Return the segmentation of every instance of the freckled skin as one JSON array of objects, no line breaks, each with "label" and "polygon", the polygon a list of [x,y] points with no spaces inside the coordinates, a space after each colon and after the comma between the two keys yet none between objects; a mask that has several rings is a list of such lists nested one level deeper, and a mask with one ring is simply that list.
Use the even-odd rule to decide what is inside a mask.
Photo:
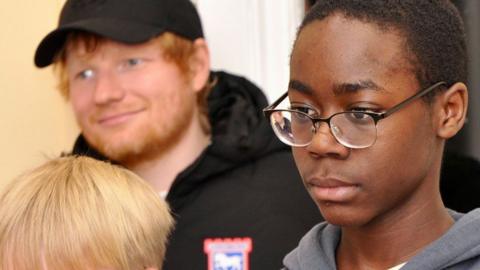
[{"label": "freckled skin", "polygon": [[[180,140],[194,119],[194,112],[196,104],[196,93],[192,87],[175,63],[166,60],[159,49],[160,45],[155,40],[137,45],[128,45],[111,41],[101,44],[95,51],[88,54],[82,46],[67,50],[67,71],[69,75],[70,98],[73,110],[83,134],[92,145],[110,158],[125,165],[133,165],[142,160],[147,160],[167,151]],[[87,78],[79,76],[83,70],[90,70],[92,75]],[[141,60],[133,65],[129,65],[128,59]]]},{"label": "freckled skin", "polygon": [[[328,222],[342,226],[342,239],[337,253],[338,269],[354,269],[350,267],[385,266],[393,262],[401,262],[443,232],[451,222],[441,200],[438,185],[442,151],[444,142],[436,133],[432,107],[420,99],[377,123],[377,140],[373,146],[363,149],[349,149],[336,142],[326,125],[322,126],[314,137],[312,143],[305,147],[293,147],[294,158],[307,189]],[[289,97],[291,102],[308,104],[316,108],[322,117],[328,117],[334,113],[347,110],[359,103],[366,104],[380,111],[387,110],[420,90],[412,64],[408,61],[413,58],[405,52],[402,33],[391,28],[382,30],[377,25],[346,18],[337,14],[320,21],[312,22],[303,29],[296,42],[292,53],[290,79],[299,81],[313,89],[311,94],[289,88]],[[309,180],[321,177],[330,178],[355,184],[356,188],[355,195],[344,201],[337,202],[323,201],[316,193]],[[360,80],[370,80],[382,87],[382,91],[364,91],[343,95],[334,95],[333,88],[336,83],[354,83]],[[416,225],[428,223],[432,220],[441,221],[426,233],[415,229]],[[390,244],[398,250],[385,248]],[[415,233],[404,235],[410,229]],[[384,247],[384,253],[378,251]]]}]

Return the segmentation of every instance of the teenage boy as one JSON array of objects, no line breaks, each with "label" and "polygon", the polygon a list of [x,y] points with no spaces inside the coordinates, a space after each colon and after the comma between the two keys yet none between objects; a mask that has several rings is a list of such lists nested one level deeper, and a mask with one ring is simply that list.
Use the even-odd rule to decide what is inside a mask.
[{"label": "teenage boy", "polygon": [[[291,57],[291,72],[288,92],[265,110],[279,138],[292,147],[295,161],[307,190],[327,221],[314,227],[284,260],[284,267],[289,270],[338,269],[416,269],[428,270],[451,269],[480,269],[480,210],[475,210],[465,215],[446,209],[440,195],[439,187],[440,171],[445,141],[455,135],[464,124],[468,101],[466,82],[466,55],[463,25],[458,12],[449,0],[420,1],[416,0],[320,0],[306,16],[300,28]],[[275,123],[278,115],[291,121],[291,132],[278,132]]]}]

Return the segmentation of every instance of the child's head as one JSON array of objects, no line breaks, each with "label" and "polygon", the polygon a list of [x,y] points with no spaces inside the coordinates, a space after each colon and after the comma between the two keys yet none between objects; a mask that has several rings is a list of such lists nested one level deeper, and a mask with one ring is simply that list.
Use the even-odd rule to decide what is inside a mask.
[{"label": "child's head", "polygon": [[161,269],[166,247],[166,242],[173,223],[168,206],[148,184],[131,172],[117,166],[85,157],[64,157],[50,161],[39,167],[22,175],[8,186],[0,195],[0,269],[10,270],[111,269]]},{"label": "child's head", "polygon": [[[440,170],[445,141],[455,135],[463,126],[468,105],[468,94],[466,84],[466,59],[464,34],[462,20],[452,3],[447,0],[425,1],[420,6],[417,0],[318,0],[304,19],[293,47],[290,63],[290,80],[288,92],[265,110],[278,137],[290,146],[297,166],[307,189],[328,222],[345,227],[372,224],[384,217],[400,216],[417,211],[419,205],[439,206],[443,208],[439,188]],[[278,118],[287,120],[291,123],[288,130],[281,130],[276,123],[282,123]]]}]

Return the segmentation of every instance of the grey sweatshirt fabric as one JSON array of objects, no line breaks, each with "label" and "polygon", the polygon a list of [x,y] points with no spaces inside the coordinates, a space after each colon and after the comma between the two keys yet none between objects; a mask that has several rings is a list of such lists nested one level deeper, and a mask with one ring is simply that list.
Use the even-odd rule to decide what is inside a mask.
[{"label": "grey sweatshirt fabric", "polygon": [[[466,214],[462,214],[452,211],[450,213],[455,221],[455,223],[443,236],[430,244],[421,252],[409,260],[409,262],[400,269],[403,270],[441,270],[445,269],[452,270],[480,270],[480,209],[476,209]],[[335,250],[340,238],[340,228],[336,226],[323,222],[312,228],[301,240],[297,248],[288,254],[284,259],[284,270],[336,270],[335,257]]]}]

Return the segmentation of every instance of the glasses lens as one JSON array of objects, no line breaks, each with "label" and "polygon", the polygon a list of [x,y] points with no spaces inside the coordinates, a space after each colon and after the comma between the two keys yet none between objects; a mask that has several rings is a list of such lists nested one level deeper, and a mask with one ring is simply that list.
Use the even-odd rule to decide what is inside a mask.
[{"label": "glasses lens", "polygon": [[291,146],[305,146],[309,144],[311,140],[312,136],[312,122],[310,118],[305,114],[288,111],[276,111],[272,113],[270,118],[272,127],[275,133],[280,140],[285,143]]},{"label": "glasses lens", "polygon": [[374,119],[368,114],[361,112],[345,112],[333,116],[330,123],[332,133],[341,144],[350,148],[365,148],[373,145],[376,139],[376,127]]}]

